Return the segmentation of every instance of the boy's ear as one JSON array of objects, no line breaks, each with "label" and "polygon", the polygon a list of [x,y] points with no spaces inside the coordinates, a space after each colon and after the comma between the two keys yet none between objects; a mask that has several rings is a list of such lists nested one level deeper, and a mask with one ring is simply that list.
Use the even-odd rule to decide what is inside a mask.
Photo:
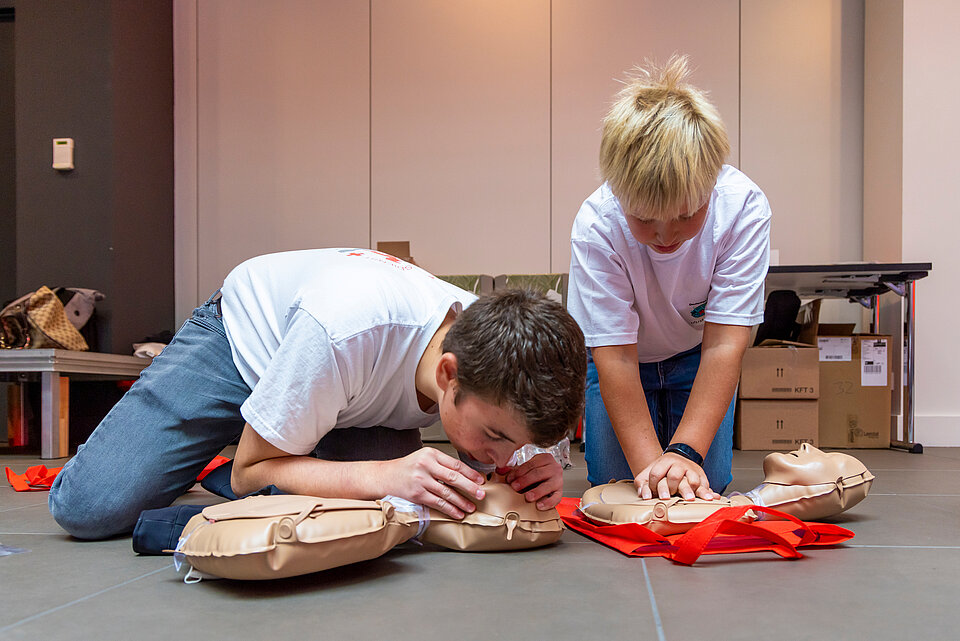
[{"label": "boy's ear", "polygon": [[446,352],[441,355],[437,363],[436,376],[437,383],[441,390],[445,392],[451,391],[451,386],[457,382],[457,358],[452,352]]}]

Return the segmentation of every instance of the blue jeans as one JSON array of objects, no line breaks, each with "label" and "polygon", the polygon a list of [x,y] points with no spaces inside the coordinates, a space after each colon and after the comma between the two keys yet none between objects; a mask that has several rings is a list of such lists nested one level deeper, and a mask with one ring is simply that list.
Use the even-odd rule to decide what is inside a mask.
[{"label": "blue jeans", "polygon": [[[700,346],[660,362],[639,364],[639,369],[646,400],[661,446],[667,447],[678,427],[687,403],[700,362]],[[588,350],[588,360],[584,435],[588,480],[593,485],[606,483],[612,480],[630,479],[634,478],[606,411],[600,392],[598,374],[591,355]],[[708,477],[712,491],[722,493],[732,479],[732,442],[734,411],[734,400],[730,405],[719,427],[702,466]]]},{"label": "blue jeans", "polygon": [[[56,521],[74,537],[96,540],[131,530],[142,510],[165,507],[195,484],[197,475],[224,447],[238,440],[245,424],[239,408],[251,392],[234,365],[215,296],[196,309],[168,345],[104,419],[55,479],[49,495],[49,508]],[[420,447],[419,430],[390,430],[386,428],[333,429],[318,445],[314,455],[332,460],[383,459],[401,457]]]}]

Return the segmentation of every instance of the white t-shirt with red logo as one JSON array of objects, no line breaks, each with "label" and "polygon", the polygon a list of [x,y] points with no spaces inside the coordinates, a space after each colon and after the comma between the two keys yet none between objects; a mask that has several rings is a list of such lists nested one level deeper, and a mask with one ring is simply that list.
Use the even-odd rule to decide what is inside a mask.
[{"label": "white t-shirt with red logo", "polygon": [[748,326],[760,323],[763,318],[764,282],[769,263],[769,229],[771,212],[768,201],[760,189],[735,167],[724,165],[711,195],[703,229],[671,254],[661,254],[635,240],[627,224],[623,210],[607,184],[603,185],[582,204],[572,229],[568,309],[583,330],[588,347],[637,343],[639,362],[658,362],[701,344],[704,322]]},{"label": "white t-shirt with red logo", "polygon": [[457,314],[477,297],[437,278],[422,269],[388,255],[368,249],[318,249],[271,254],[250,259],[234,269],[223,283],[221,305],[224,325],[238,371],[253,392],[241,406],[242,417],[267,441],[290,454],[308,454],[326,433],[335,428],[381,426],[399,429],[415,429],[436,423],[437,415],[420,410],[415,387],[415,370],[424,351],[450,309]]}]

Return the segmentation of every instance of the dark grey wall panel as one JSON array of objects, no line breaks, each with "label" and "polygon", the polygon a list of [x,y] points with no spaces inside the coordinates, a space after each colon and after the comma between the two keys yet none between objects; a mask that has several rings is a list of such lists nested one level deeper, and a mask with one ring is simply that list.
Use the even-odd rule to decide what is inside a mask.
[{"label": "dark grey wall panel", "polygon": [[15,276],[16,272],[16,236],[15,200],[16,186],[15,177],[14,90],[14,23],[0,16],[0,303],[14,297],[16,290]]},{"label": "dark grey wall panel", "polygon": [[[90,287],[103,291],[108,297],[100,306],[100,350],[129,354],[132,341],[173,325],[172,12],[170,0],[136,2],[38,0],[16,7],[17,291],[28,291],[42,284]],[[51,140],[57,136],[75,139],[75,170],[61,173],[51,168]]]}]

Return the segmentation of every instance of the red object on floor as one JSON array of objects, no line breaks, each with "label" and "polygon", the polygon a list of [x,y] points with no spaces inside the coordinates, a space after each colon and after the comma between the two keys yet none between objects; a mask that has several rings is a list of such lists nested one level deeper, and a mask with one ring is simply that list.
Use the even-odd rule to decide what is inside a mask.
[{"label": "red object on floor", "polygon": [[49,490],[55,478],[63,467],[51,468],[49,469],[42,465],[36,465],[28,468],[23,475],[15,474],[9,467],[5,467],[6,476],[12,487],[18,492],[29,491],[42,491]]},{"label": "red object on floor", "polygon": [[212,471],[218,467],[232,460],[231,459],[218,455],[209,463],[205,467],[200,473],[197,478],[198,482],[202,480]]},{"label": "red object on floor", "polygon": [[[579,500],[568,496],[557,507],[563,521],[569,528],[629,556],[662,556],[680,564],[691,565],[703,554],[726,554],[759,551],[771,551],[785,558],[799,558],[803,556],[796,548],[803,546],[826,546],[838,544],[853,538],[854,532],[832,524],[805,522],[783,512],[758,506],[743,506],[722,508],[684,534],[661,535],[640,524],[600,525],[587,520],[578,509]],[[738,520],[748,510],[766,513],[783,520],[760,521],[745,523]]]},{"label": "red object on floor", "polygon": [[[17,475],[10,467],[5,467],[5,473],[8,481],[15,491],[21,492],[28,491],[44,491],[49,490],[54,480],[63,467],[47,468],[42,465],[28,467],[23,475]],[[232,459],[217,455],[197,476],[197,481],[201,480],[213,470]]]}]

